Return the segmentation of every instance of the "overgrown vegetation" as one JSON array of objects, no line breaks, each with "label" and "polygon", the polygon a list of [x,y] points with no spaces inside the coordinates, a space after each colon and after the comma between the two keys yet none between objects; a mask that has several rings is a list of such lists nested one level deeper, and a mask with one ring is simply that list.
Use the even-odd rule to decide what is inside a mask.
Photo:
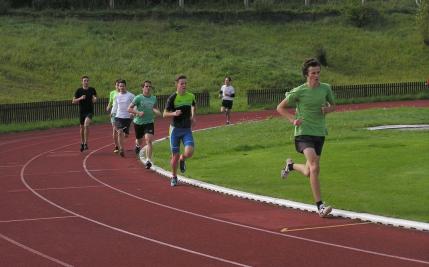
[{"label": "overgrown vegetation", "polygon": [[[166,94],[174,90],[173,79],[177,73],[186,73],[189,78],[189,86],[192,91],[218,91],[226,74],[232,76],[238,92],[238,98],[243,98],[246,90],[262,88],[289,88],[301,83],[300,65],[304,58],[317,57],[327,66],[323,69],[322,80],[334,84],[349,84],[394,82],[426,80],[429,63],[426,58],[428,48],[422,45],[421,38],[415,26],[416,4],[412,1],[367,1],[369,7],[383,10],[383,20],[359,28],[351,24],[343,11],[350,6],[350,1],[313,1],[311,7],[305,7],[302,1],[267,1],[263,4],[276,7],[270,11],[258,11],[252,6],[246,11],[241,0],[204,2],[205,6],[198,1],[186,1],[186,10],[182,12],[171,9],[174,1],[163,1],[157,6],[153,0],[150,9],[132,10],[117,8],[113,10],[49,9],[38,11],[31,9],[11,9],[8,14],[13,15],[0,17],[0,96],[0,103],[33,102],[37,101],[70,99],[78,86],[80,75],[88,74],[101,96],[107,96],[115,79],[121,77],[127,79],[131,91],[138,92],[140,81],[150,78],[154,83],[157,94]],[[77,1],[83,4],[97,1]],[[277,18],[272,20],[263,19],[269,17]],[[76,19],[79,13],[83,19]],[[164,11],[167,15],[161,16]]]}]

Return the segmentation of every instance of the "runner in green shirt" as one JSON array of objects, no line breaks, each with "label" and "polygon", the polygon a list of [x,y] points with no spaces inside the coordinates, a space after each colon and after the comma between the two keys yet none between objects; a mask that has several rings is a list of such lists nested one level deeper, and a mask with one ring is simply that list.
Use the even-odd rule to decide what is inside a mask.
[{"label": "runner in green shirt", "polygon": [[[295,88],[286,94],[285,99],[277,106],[277,110],[281,115],[289,120],[295,127],[294,133],[295,139],[295,145],[297,152],[303,153],[306,159],[306,164],[300,164],[294,163],[292,159],[287,159],[285,167],[281,170],[281,177],[286,178],[290,171],[295,170],[301,173],[305,176],[309,177],[314,200],[315,200],[320,217],[327,217],[333,208],[325,205],[321,198],[321,194],[319,178],[320,168],[320,159],[325,137],[327,134],[325,119],[325,114],[335,111],[335,106],[333,94],[330,85],[325,83],[320,83],[320,78],[321,64],[315,59],[307,59],[302,66],[302,73],[306,79],[306,83]],[[287,108],[291,105],[296,105],[296,110],[295,114],[290,113]]]},{"label": "runner in green shirt", "polygon": [[142,140],[144,136],[146,144],[145,149],[145,159],[144,163],[147,170],[152,166],[152,143],[154,135],[154,123],[155,115],[163,116],[157,107],[157,101],[156,96],[152,95],[151,94],[152,83],[148,79],[141,84],[142,94],[138,95],[134,98],[132,102],[129,106],[128,111],[129,112],[135,115],[133,119],[136,139],[136,143],[135,152],[137,156],[139,156],[142,144]]},{"label": "runner in green shirt", "polygon": [[107,106],[106,109],[107,112],[110,112],[110,117],[112,128],[112,134],[115,146],[114,149],[114,153],[118,153],[119,152],[118,141],[117,133],[115,125],[115,115],[112,111],[113,103],[115,98],[119,91],[119,87],[118,87],[120,78],[115,81],[115,89],[110,92],[109,97],[109,101]]}]

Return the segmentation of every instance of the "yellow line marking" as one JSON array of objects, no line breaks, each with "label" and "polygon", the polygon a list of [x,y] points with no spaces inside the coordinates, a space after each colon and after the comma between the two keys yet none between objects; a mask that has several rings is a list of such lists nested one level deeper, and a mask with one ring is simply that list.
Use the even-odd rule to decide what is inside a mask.
[{"label": "yellow line marking", "polygon": [[358,223],[354,223],[337,225],[322,226],[318,227],[313,227],[303,228],[293,229],[289,230],[288,228],[284,228],[279,232],[284,232],[282,233],[289,232],[302,231],[309,230],[322,229],[331,228],[335,228],[351,226],[368,224],[372,224],[372,222],[362,222]]}]

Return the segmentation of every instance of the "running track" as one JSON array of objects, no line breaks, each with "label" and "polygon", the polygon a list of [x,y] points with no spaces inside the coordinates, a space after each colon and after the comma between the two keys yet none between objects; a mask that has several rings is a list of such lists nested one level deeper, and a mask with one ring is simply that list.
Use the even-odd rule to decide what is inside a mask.
[{"label": "running track", "polygon": [[[340,218],[321,219],[316,214],[278,207],[218,194],[186,185],[171,188],[168,180],[151,171],[143,169],[131,150],[127,151],[125,159],[112,154],[111,125],[97,125],[91,127],[90,150],[79,153],[78,127],[26,133],[0,135],[0,266],[378,266],[429,266],[429,233],[385,226]],[[429,101],[402,102],[354,105],[338,108],[342,110],[373,107],[379,105],[390,107],[400,105],[429,107]],[[224,117],[220,115],[198,116],[197,129],[224,124]],[[235,122],[276,115],[273,110],[255,113],[234,113],[233,118]],[[158,120],[156,126],[156,138],[167,136],[168,120]],[[131,137],[126,146],[131,149],[133,145]],[[288,232],[279,232],[284,228],[289,228]]]}]

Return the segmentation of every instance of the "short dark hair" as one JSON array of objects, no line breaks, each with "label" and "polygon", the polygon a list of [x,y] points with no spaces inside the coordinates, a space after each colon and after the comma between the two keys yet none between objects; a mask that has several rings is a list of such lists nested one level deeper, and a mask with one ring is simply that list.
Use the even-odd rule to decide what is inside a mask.
[{"label": "short dark hair", "polygon": [[84,74],[81,78],[81,80],[86,79],[84,78],[89,79],[89,76],[85,75]]},{"label": "short dark hair", "polygon": [[232,78],[230,76],[226,76],[225,79],[229,79],[227,80],[232,81]]},{"label": "short dark hair", "polygon": [[116,79],[115,82],[115,86],[118,82],[119,84],[119,81],[122,79]]},{"label": "short dark hair", "polygon": [[146,81],[142,82],[141,87],[145,87],[143,86],[147,83],[151,85],[153,83],[149,80],[144,80]]},{"label": "short dark hair", "polygon": [[180,74],[176,76],[175,81],[177,82],[181,79],[187,79],[187,77],[185,75],[181,74]]},{"label": "short dark hair", "polygon": [[302,66],[302,73],[305,78],[308,74],[308,71],[309,67],[321,67],[321,65],[319,61],[317,59],[313,58],[310,58],[305,60]]},{"label": "short dark hair", "polygon": [[124,79],[120,79],[119,78],[118,83],[122,83],[126,85],[126,81]]}]

